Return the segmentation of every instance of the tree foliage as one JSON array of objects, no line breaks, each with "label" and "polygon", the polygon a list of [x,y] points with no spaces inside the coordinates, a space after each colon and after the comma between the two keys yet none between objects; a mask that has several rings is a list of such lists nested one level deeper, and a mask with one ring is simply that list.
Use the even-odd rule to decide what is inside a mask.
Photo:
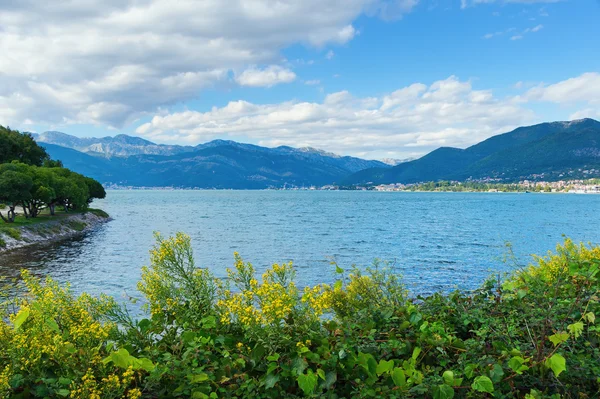
[{"label": "tree foliage", "polygon": [[21,133],[6,127],[0,126],[0,163],[7,163],[15,161],[31,165],[41,166],[46,162],[50,162],[50,158],[44,148],[38,145],[31,134],[27,133]]},{"label": "tree foliage", "polygon": [[81,175],[63,167],[60,161],[51,160],[45,150],[36,143],[30,134],[24,134],[0,126],[0,203],[8,204],[8,211],[6,217],[0,212],[0,218],[9,223],[15,221],[15,210],[17,206],[21,207],[26,217],[37,217],[43,209],[50,209],[50,215],[54,215],[56,206],[61,206],[67,211],[75,209],[86,209],[95,198],[104,198],[106,194],[101,184],[95,180]]}]

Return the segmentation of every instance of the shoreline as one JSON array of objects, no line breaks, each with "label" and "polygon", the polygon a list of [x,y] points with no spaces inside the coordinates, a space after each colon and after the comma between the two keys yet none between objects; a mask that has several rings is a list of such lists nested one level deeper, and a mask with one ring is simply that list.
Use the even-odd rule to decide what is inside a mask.
[{"label": "shoreline", "polygon": [[76,213],[25,226],[12,226],[8,223],[0,224],[0,256],[11,251],[36,245],[47,244],[77,236],[93,229],[113,219],[100,213],[92,210],[84,213]]}]

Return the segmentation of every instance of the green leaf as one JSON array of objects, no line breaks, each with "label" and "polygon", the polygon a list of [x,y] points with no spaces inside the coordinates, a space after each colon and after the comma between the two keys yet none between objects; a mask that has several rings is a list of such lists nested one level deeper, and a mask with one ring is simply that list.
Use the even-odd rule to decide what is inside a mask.
[{"label": "green leaf", "polygon": [[500,382],[503,376],[504,376],[504,372],[502,368],[499,364],[494,364],[494,365],[490,371],[490,376],[492,381],[496,383]]},{"label": "green leaf", "polygon": [[452,371],[447,370],[447,371],[444,372],[442,378],[443,376],[444,383],[450,386],[453,386],[454,382],[454,375]]},{"label": "green leaf", "polygon": [[197,335],[195,332],[191,331],[186,331],[182,333],[181,337],[183,342],[187,344],[188,343],[190,343],[194,341]]},{"label": "green leaf", "polygon": [[377,366],[378,366],[376,361],[372,355],[367,353],[364,353],[360,352],[358,356],[358,364],[362,366],[369,375],[370,376],[372,376],[376,374]]},{"label": "green leaf", "polygon": [[469,363],[465,368],[465,374],[468,378],[472,378],[477,367],[477,365],[472,363]]},{"label": "green leaf", "polygon": [[589,312],[584,315],[584,316],[586,320],[590,323],[594,324],[595,322],[595,314],[593,312]]},{"label": "green leaf", "polygon": [[317,369],[317,375],[323,379],[324,381],[326,378],[325,373],[323,369]]},{"label": "green leaf", "polygon": [[115,352],[114,352],[109,356],[111,361],[118,367],[125,369],[126,369],[131,365],[129,352],[126,349],[122,348]]},{"label": "green leaf", "polygon": [[278,382],[280,377],[277,375],[272,374],[268,374],[265,379],[265,388],[268,389],[273,388],[277,382]]},{"label": "green leaf", "polygon": [[188,377],[191,383],[201,383],[207,381],[209,378],[207,374],[205,373],[202,373],[198,374],[194,374],[188,375]]},{"label": "green leaf", "polygon": [[332,386],[336,383],[337,379],[337,374],[335,371],[331,371],[326,374],[326,376],[325,380],[322,384],[322,388],[323,387],[326,389],[331,389]]},{"label": "green leaf", "polygon": [[477,376],[471,386],[473,390],[480,392],[485,392],[490,393],[494,392],[494,387],[492,382],[489,377],[485,376],[479,376],[478,378]]},{"label": "green leaf", "polygon": [[278,353],[275,353],[275,354],[268,356],[267,359],[268,361],[275,362],[279,360],[280,356]]},{"label": "green leaf", "polygon": [[60,331],[59,327],[57,323],[54,319],[50,318],[49,318],[45,320],[45,325],[52,330],[58,333],[60,333]]},{"label": "green leaf", "polygon": [[193,399],[207,399],[210,397],[204,393],[200,391],[193,391],[191,397]]},{"label": "green leaf", "polygon": [[441,385],[435,386],[433,389],[433,398],[436,399],[452,399],[454,396],[454,390],[451,386],[443,384]]},{"label": "green leaf", "polygon": [[510,368],[518,374],[522,374],[522,372],[527,370],[530,368],[523,363],[527,362],[522,357],[516,356],[509,360],[508,365]]},{"label": "green leaf", "polygon": [[142,369],[148,372],[152,372],[154,370],[155,366],[150,359],[144,358],[138,358],[140,359],[136,359],[133,369],[134,367],[135,370]]},{"label": "green leaf", "polygon": [[336,273],[339,274],[343,274],[344,272],[345,271],[336,264]]},{"label": "green leaf", "polygon": [[584,326],[583,322],[577,322],[567,326],[567,328],[575,337],[576,338],[580,336],[582,334]]},{"label": "green leaf", "polygon": [[553,344],[555,346],[559,345],[559,344],[567,341],[570,336],[568,333],[564,332],[560,333],[557,333],[550,336],[548,338]]},{"label": "green leaf", "polygon": [[297,379],[298,384],[301,389],[306,396],[312,394],[317,384],[318,377],[310,370],[305,374],[300,374]]},{"label": "green leaf", "polygon": [[387,361],[383,360],[380,360],[379,364],[377,365],[376,372],[379,377],[381,374],[388,373],[393,369],[394,365],[394,361],[392,360]]},{"label": "green leaf", "polygon": [[554,354],[553,356],[546,360],[545,365],[553,371],[556,377],[558,377],[562,372],[566,370],[566,362],[564,357],[559,354]]},{"label": "green leaf", "polygon": [[59,389],[55,391],[58,396],[65,397],[69,396],[70,392],[69,390],[65,389]]},{"label": "green leaf", "polygon": [[404,372],[403,369],[399,368],[394,368],[392,372],[392,379],[396,386],[400,387],[404,387],[406,384],[406,377]]},{"label": "green leaf", "polygon": [[68,386],[71,384],[72,380],[68,378],[62,377],[61,376],[58,380],[59,385]]},{"label": "green leaf", "polygon": [[207,329],[211,329],[216,327],[216,318],[213,316],[208,316],[204,318],[201,321],[203,328]]},{"label": "green leaf", "polygon": [[14,327],[15,330],[19,329],[24,322],[29,318],[30,314],[30,310],[28,309],[23,309],[18,312],[18,313],[15,318],[13,323]]},{"label": "green leaf", "polygon": [[413,351],[412,358],[412,359],[416,361],[421,352],[422,351],[420,347],[415,347]]},{"label": "green leaf", "polygon": [[140,330],[140,331],[145,332],[150,328],[152,324],[151,321],[145,318],[146,319],[143,319],[138,322],[138,326]]}]

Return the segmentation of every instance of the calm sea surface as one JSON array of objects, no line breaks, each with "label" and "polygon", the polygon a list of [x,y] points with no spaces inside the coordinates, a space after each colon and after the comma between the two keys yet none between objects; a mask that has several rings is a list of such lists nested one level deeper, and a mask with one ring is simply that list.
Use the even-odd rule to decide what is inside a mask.
[{"label": "calm sea surface", "polygon": [[154,242],[153,231],[168,235],[180,230],[192,236],[198,266],[211,268],[217,276],[224,276],[226,268],[232,265],[235,250],[261,271],[272,263],[292,260],[297,267],[299,285],[333,281],[335,269],[329,264],[333,257],[341,267],[370,265],[375,258],[390,261],[394,270],[403,275],[409,289],[416,294],[458,288],[474,288],[492,273],[516,268],[515,262],[502,262],[508,253],[505,243],[510,242],[519,264],[526,264],[532,254],[545,254],[566,236],[600,245],[600,195],[460,193],[412,193],[273,191],[110,191],[106,199],[93,205],[107,211],[114,220],[79,238],[48,246],[16,252],[0,257],[0,275],[17,276],[19,268],[28,268],[38,275],[49,275],[61,281],[70,281],[74,290],[95,293],[103,292],[120,297],[125,293],[135,296],[141,266],[148,263],[148,251]]}]

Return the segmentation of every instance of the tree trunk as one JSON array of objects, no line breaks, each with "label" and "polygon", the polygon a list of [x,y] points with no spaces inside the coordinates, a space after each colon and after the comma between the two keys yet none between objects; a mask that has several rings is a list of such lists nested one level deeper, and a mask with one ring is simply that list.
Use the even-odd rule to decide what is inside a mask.
[{"label": "tree trunk", "polygon": [[55,204],[49,204],[50,215],[53,216],[55,215]]},{"label": "tree trunk", "polygon": [[9,210],[7,212],[7,218],[2,217],[3,220],[8,223],[13,223],[15,220],[15,206],[13,205],[11,206],[9,206]]},{"label": "tree trunk", "polygon": [[23,210],[24,214],[27,220],[29,217],[29,215],[27,211],[27,206],[25,202],[23,202],[22,205]]}]

